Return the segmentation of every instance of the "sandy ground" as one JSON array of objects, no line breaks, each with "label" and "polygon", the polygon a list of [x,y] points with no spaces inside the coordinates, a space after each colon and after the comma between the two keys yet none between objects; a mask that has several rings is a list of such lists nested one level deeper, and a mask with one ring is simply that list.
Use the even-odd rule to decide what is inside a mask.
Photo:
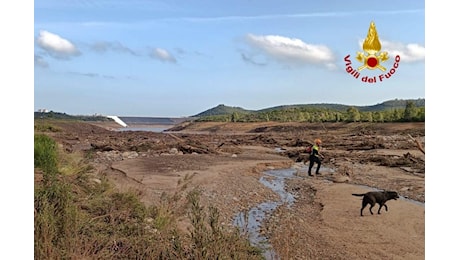
[{"label": "sandy ground", "polygon": [[[136,132],[116,132],[107,130],[117,126],[105,124],[61,123],[62,132],[53,133],[68,152],[89,151],[93,153],[92,162],[101,174],[108,176],[120,189],[137,189],[146,203],[157,203],[162,195],[183,192],[196,188],[202,190],[202,204],[215,206],[220,209],[223,224],[231,226],[235,215],[268,200],[277,199],[278,195],[259,181],[265,170],[294,167],[300,170],[305,160],[304,148],[315,138],[320,137],[323,141],[324,166],[321,176],[307,177],[305,171],[298,170],[298,177],[288,181],[285,188],[297,197],[293,207],[281,206],[263,223],[262,232],[268,239],[279,259],[425,259],[425,156],[417,147],[409,135],[424,145],[425,133],[424,123],[378,124],[334,124],[266,123],[260,124],[216,123],[186,124],[168,133]],[[350,194],[377,190],[396,190],[402,198],[387,202],[389,210],[377,215],[378,206],[374,207],[374,216],[369,213],[368,206],[364,211],[364,216],[360,216],[361,198]]]}]

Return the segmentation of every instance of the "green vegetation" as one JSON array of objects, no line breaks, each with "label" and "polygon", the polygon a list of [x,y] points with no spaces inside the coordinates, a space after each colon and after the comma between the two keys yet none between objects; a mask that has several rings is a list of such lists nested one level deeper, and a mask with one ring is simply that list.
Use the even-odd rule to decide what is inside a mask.
[{"label": "green vegetation", "polygon": [[49,137],[43,134],[39,134],[34,136],[34,168],[41,168],[45,172],[44,177],[54,176],[57,171],[57,150],[56,143]]},{"label": "green vegetation", "polygon": [[[263,259],[260,250],[251,246],[245,236],[238,233],[237,229],[222,226],[217,209],[213,207],[206,209],[200,205],[200,193],[197,189],[184,193],[189,180],[189,175],[180,181],[178,192],[170,197],[165,195],[158,205],[147,206],[140,201],[138,191],[118,192],[106,178],[94,175],[93,170],[85,160],[85,156],[65,153],[50,136],[41,133],[34,136],[34,163],[36,175],[34,197],[34,254],[36,259]],[[188,231],[178,228],[178,218],[187,215],[190,223]]]},{"label": "green vegetation", "polygon": [[60,132],[61,130],[61,129],[50,124],[43,123],[41,124],[34,124],[34,130],[37,132]]},{"label": "green vegetation", "polygon": [[[228,111],[224,114],[206,113],[211,115],[199,117],[196,121],[238,122],[260,122],[267,121],[290,122],[425,122],[425,113],[424,100],[415,100],[404,101],[405,105],[401,107],[401,102],[397,100],[391,102],[369,107],[361,107],[337,105],[327,105],[323,104],[313,105],[303,105],[283,106],[256,111]],[[220,111],[224,111],[221,106]]]},{"label": "green vegetation", "polygon": [[68,119],[86,121],[113,121],[113,120],[104,116],[96,115],[89,116],[85,115],[69,115],[65,113],[51,111],[49,112],[34,112],[34,118],[37,119]]},{"label": "green vegetation", "polygon": [[238,107],[234,107],[226,106],[222,104],[219,105],[211,109],[205,111],[194,116],[192,117],[198,117],[213,116],[217,115],[234,114],[245,114],[250,113],[255,111],[246,110],[242,108]]}]

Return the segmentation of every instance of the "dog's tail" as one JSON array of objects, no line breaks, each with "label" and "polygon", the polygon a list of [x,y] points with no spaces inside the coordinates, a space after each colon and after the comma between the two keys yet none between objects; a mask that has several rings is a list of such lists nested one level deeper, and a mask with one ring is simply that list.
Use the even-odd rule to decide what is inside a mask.
[{"label": "dog's tail", "polygon": [[357,194],[353,193],[352,195],[357,196],[364,196],[366,194]]}]

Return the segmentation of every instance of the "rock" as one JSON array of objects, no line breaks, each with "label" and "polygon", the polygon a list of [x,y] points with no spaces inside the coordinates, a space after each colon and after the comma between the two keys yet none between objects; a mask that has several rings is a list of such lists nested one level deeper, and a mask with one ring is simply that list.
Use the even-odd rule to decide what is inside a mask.
[{"label": "rock", "polygon": [[347,176],[341,175],[335,175],[337,176],[333,176],[332,181],[338,183],[343,183],[351,181],[349,180],[351,179]]},{"label": "rock", "polygon": [[122,155],[123,159],[130,159],[137,158],[139,156],[137,152],[133,151],[129,152],[123,152]]},{"label": "rock", "polygon": [[101,180],[96,178],[93,178],[90,180],[98,184],[101,184]]}]

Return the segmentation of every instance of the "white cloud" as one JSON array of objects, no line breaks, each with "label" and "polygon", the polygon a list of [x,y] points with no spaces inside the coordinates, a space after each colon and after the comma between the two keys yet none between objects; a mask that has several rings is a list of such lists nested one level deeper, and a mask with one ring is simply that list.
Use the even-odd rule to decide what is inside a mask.
[{"label": "white cloud", "polygon": [[306,43],[299,39],[273,35],[258,35],[248,34],[246,38],[247,42],[256,49],[263,52],[267,56],[283,64],[294,66],[310,64],[324,65],[328,68],[335,68],[335,57],[332,51],[327,46],[311,44]]},{"label": "white cloud", "polygon": [[56,58],[66,59],[71,57],[80,55],[80,51],[76,47],[76,46],[69,41],[63,38],[56,34],[51,33],[47,31],[41,30],[37,38],[37,42],[38,46],[47,51],[47,53]]},{"label": "white cloud", "polygon": [[109,42],[101,41],[103,42],[98,42],[91,45],[91,49],[97,52],[103,53],[108,51],[110,50],[116,52],[123,53],[127,53],[132,55],[137,56],[136,52],[118,42]]},{"label": "white cloud", "polygon": [[150,56],[153,58],[166,62],[170,62],[175,63],[177,62],[176,58],[167,51],[163,49],[159,48],[155,48],[151,53]]},{"label": "white cloud", "polygon": [[[425,47],[419,44],[415,43],[404,44],[397,42],[392,42],[380,39],[381,45],[381,51],[387,51],[390,57],[394,57],[399,54],[401,61],[399,62],[415,62],[424,61],[425,57]],[[365,39],[359,40],[359,45],[361,48]]]},{"label": "white cloud", "polygon": [[401,62],[412,62],[423,61],[425,58],[425,47],[421,45],[414,43],[410,43],[405,45],[401,43],[397,43],[385,41],[381,41],[383,51],[387,51],[391,57],[396,57],[394,56],[399,55],[401,59]]}]

